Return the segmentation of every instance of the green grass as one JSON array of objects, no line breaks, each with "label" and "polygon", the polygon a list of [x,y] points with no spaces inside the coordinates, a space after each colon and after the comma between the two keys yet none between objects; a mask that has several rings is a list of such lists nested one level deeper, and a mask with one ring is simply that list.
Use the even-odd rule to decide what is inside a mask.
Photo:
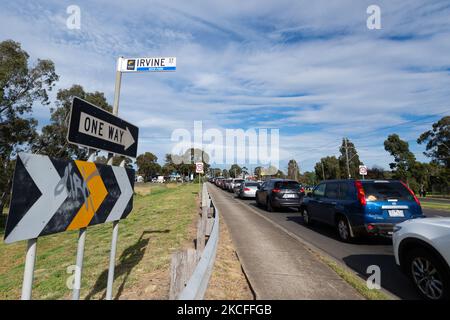
[{"label": "green grass", "polygon": [[[130,289],[142,279],[151,274],[164,272],[170,268],[170,254],[180,248],[189,240],[189,228],[196,216],[196,193],[199,185],[185,184],[181,186],[151,186],[151,192],[145,195],[135,195],[133,212],[119,224],[119,238],[116,256],[116,266],[114,290],[116,297]],[[37,257],[32,298],[37,299],[69,299],[72,291],[65,284],[71,274],[67,273],[67,267],[75,263],[78,231],[70,231],[39,238],[37,245]],[[88,227],[86,240],[81,293],[81,299],[99,299],[103,297],[106,286],[112,228],[111,223]],[[0,246],[0,299],[19,299],[23,276],[26,241],[6,245],[2,240]],[[167,291],[166,284],[159,290]],[[159,295],[164,297],[167,293],[163,292]],[[0,234],[3,239],[3,229]]]},{"label": "green grass", "polygon": [[450,204],[433,202],[428,202],[422,201],[421,204],[422,207],[426,209],[428,208],[430,209],[434,209],[439,210],[446,211],[450,212]]},{"label": "green grass", "polygon": [[348,270],[333,260],[327,257],[317,254],[321,260],[331,268],[335,272],[345,281],[361,294],[365,299],[372,300],[391,300],[392,298],[387,295],[383,292],[379,290],[373,289],[369,289],[365,281],[356,275],[352,271]]}]

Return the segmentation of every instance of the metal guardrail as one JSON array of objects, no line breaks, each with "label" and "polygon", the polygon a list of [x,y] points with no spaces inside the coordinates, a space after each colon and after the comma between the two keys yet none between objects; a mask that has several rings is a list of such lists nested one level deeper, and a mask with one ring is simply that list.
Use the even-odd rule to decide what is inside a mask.
[{"label": "metal guardrail", "polygon": [[219,237],[219,212],[212,201],[207,190],[206,184],[204,183],[202,193],[202,206],[206,206],[209,208],[212,202],[214,209],[214,222],[211,233],[200,259],[192,275],[188,281],[185,287],[178,296],[177,300],[202,300],[204,297],[212,271],[215,260]]}]

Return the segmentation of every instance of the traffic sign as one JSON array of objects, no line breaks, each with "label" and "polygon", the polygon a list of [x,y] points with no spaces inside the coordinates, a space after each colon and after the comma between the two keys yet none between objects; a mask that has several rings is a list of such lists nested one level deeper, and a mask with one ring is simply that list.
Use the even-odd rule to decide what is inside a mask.
[{"label": "traffic sign", "polygon": [[367,166],[363,165],[360,165],[359,168],[359,174],[365,176],[363,175],[367,175]]},{"label": "traffic sign", "polygon": [[137,153],[138,127],[135,126],[88,102],[77,97],[74,97],[70,115],[70,119],[67,140],[71,143],[83,146],[102,150],[135,158]]},{"label": "traffic sign", "polygon": [[119,58],[118,65],[117,64],[118,70],[116,71],[125,72],[134,72],[151,71],[155,72],[168,71],[176,71],[176,57],[143,57],[141,58]]},{"label": "traffic sign", "polygon": [[196,167],[196,173],[202,173],[203,175],[204,171],[204,164],[201,162],[197,162],[199,163],[195,163]]},{"label": "traffic sign", "polygon": [[11,202],[5,230],[5,242],[9,243],[17,241],[36,238],[40,236],[78,229],[93,225],[126,218],[132,209],[133,203],[134,170],[121,167],[98,164],[90,162],[75,160],[58,160],[42,155],[20,153],[17,158],[13,182]]}]

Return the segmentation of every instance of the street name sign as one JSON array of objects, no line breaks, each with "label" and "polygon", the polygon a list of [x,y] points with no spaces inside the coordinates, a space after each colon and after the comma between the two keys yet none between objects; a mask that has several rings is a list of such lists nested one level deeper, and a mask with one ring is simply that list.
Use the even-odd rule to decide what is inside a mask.
[{"label": "street name sign", "polygon": [[119,58],[118,63],[118,71],[123,72],[136,72],[151,71],[155,72],[170,71],[176,71],[176,57],[143,57],[141,58]]},{"label": "street name sign", "polygon": [[75,97],[71,108],[68,135],[67,140],[71,143],[96,149],[99,149],[135,158],[137,153],[138,127],[131,124],[104,110],[77,97]]},{"label": "street name sign", "polygon": [[62,160],[50,158],[43,155],[19,153],[16,164],[13,180],[11,202],[5,230],[5,243],[36,238],[45,235],[71,230],[75,230],[93,225],[126,218],[131,211],[133,206],[134,170],[122,167],[112,166],[77,160]]}]

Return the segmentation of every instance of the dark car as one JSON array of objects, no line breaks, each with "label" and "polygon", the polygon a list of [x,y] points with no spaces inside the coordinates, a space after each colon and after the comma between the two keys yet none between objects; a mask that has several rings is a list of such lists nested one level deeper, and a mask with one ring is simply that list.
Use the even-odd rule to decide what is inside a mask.
[{"label": "dark car", "polygon": [[337,180],[323,181],[304,199],[302,208],[304,223],[310,224],[315,220],[336,227],[339,237],[343,241],[348,241],[352,238],[364,235],[376,235],[391,236],[395,225],[396,224],[412,218],[423,217],[421,206],[419,201],[411,189],[401,181],[395,180]]},{"label": "dark car", "polygon": [[257,206],[266,206],[267,211],[271,212],[278,208],[284,208],[291,207],[300,209],[305,193],[303,187],[297,181],[285,179],[271,179],[266,181],[259,187],[255,194]]}]

